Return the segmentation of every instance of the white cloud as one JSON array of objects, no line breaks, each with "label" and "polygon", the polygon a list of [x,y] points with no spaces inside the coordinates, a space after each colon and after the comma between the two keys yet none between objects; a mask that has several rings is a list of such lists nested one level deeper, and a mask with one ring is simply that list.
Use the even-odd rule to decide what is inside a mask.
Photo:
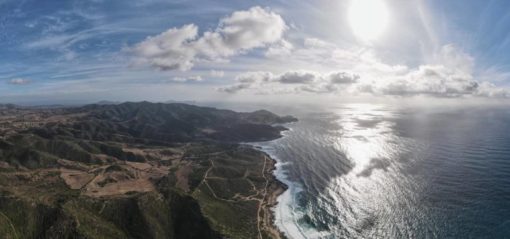
[{"label": "white cloud", "polygon": [[224,77],[225,73],[224,71],[212,70],[211,70],[209,74],[211,77],[220,78]]},{"label": "white cloud", "polygon": [[222,92],[231,93],[237,93],[237,92],[242,90],[247,89],[250,87],[250,84],[246,83],[237,83],[239,84],[235,84],[223,87],[218,88],[217,90]]},{"label": "white cloud", "polygon": [[255,48],[265,47],[271,44],[281,41],[284,32],[287,28],[286,24],[281,16],[269,10],[257,6],[245,11],[237,11],[226,17],[220,20],[217,28],[213,31],[205,31],[202,36],[198,37],[198,27],[193,24],[186,25],[179,28],[172,28],[156,36],[152,36],[137,44],[130,49],[136,57],[136,62],[147,64],[160,70],[178,70],[185,71],[191,69],[197,62],[222,60]]},{"label": "white cloud", "polygon": [[375,50],[370,48],[353,46],[347,47],[340,47],[332,43],[316,38],[306,38],[299,44],[295,43],[291,49],[277,53],[279,51],[274,51],[273,54],[265,54],[269,59],[275,61],[274,65],[290,65],[295,69],[307,69],[324,72],[331,71],[345,71],[363,73],[369,72],[379,75],[392,74],[403,74],[408,71],[408,67],[404,65],[400,64],[393,65],[384,63],[380,59],[376,57]]},{"label": "white cloud", "polygon": [[[270,72],[249,72],[238,75],[236,78],[237,83],[232,85],[220,88],[218,90],[229,93],[236,93],[242,90],[253,89],[258,91],[258,93],[279,92],[295,92],[303,91],[320,93],[333,92],[342,89],[346,89],[351,84],[356,83],[359,79],[358,75],[351,74],[344,72],[334,72],[325,74],[311,71],[289,71],[276,75]],[[344,85],[339,89],[338,85]],[[289,91],[289,85],[291,88]]]},{"label": "white cloud", "polygon": [[192,24],[188,24],[180,28],[173,28],[166,31],[155,37],[150,37],[138,44],[132,49],[137,56],[141,58],[137,60],[143,61],[160,70],[176,70],[174,69],[187,70],[193,66],[193,62],[196,52],[190,45],[193,43],[191,41],[195,39],[198,33],[198,27]]},{"label": "white cloud", "polygon": [[267,51],[265,55],[268,57],[275,57],[282,56],[286,56],[290,55],[294,47],[291,43],[284,39],[283,39],[278,42],[272,45]]},{"label": "white cloud", "polygon": [[20,78],[14,78],[10,80],[9,79],[8,83],[14,85],[23,85],[30,84],[32,81],[30,79]]},{"label": "white cloud", "polygon": [[341,68],[348,68],[357,73],[347,73],[343,70],[336,71],[324,74],[317,71],[286,71],[280,74],[274,74],[270,72],[249,72],[236,76],[237,83],[228,87],[228,93],[234,93],[244,90],[251,90],[256,92],[271,93],[289,92],[294,93],[304,92],[323,93],[350,93],[354,95],[365,94],[384,96],[416,96],[421,95],[433,97],[510,97],[510,93],[508,89],[498,87],[491,83],[475,79],[474,72],[474,58],[451,44],[443,46],[435,55],[433,60],[428,64],[419,65],[415,68],[410,68],[404,65],[392,65],[383,63],[371,52],[359,52],[347,51],[340,49],[334,45],[317,39],[306,39],[303,48],[294,50],[287,58],[303,60],[312,64],[327,59],[338,64]]},{"label": "white cloud", "polygon": [[436,58],[436,62],[448,68],[457,70],[462,72],[471,74],[475,65],[475,61],[473,57],[466,53],[461,50],[452,44],[447,44],[442,47],[439,52],[435,57]]},{"label": "white cloud", "polygon": [[203,80],[201,76],[189,76],[187,77],[174,77],[173,76],[172,81],[177,82],[183,82],[181,83],[190,82],[199,82]]},{"label": "white cloud", "polygon": [[315,73],[302,71],[289,71],[291,72],[286,72],[276,78],[275,80],[283,84],[301,84],[312,83],[316,81],[318,77],[321,77]]},{"label": "white cloud", "polygon": [[351,84],[355,83],[360,79],[359,75],[356,75],[348,74],[344,72],[336,72],[338,73],[333,73],[329,75],[330,81],[333,84]]},{"label": "white cloud", "polygon": [[388,95],[426,95],[442,97],[456,97],[466,95],[474,94],[477,90],[479,83],[473,80],[472,76],[461,71],[454,69],[447,68],[442,65],[421,65],[418,69],[411,71],[404,76],[400,76],[380,82],[375,82],[374,85],[376,93]]},{"label": "white cloud", "polygon": [[476,92],[477,96],[493,98],[510,98],[510,91],[507,89],[498,87],[491,83],[487,82],[483,82],[481,83],[480,83]]},{"label": "white cloud", "polygon": [[236,77],[236,81],[238,82],[245,83],[254,83],[259,82],[257,83],[267,82],[271,81],[271,80],[274,76],[272,73],[268,72],[259,71],[257,72],[249,72],[241,74]]},{"label": "white cloud", "polygon": [[486,82],[482,82],[475,80],[473,74],[474,62],[474,58],[452,45],[444,45],[436,55],[434,64],[428,64],[420,65],[417,69],[409,70],[406,74],[392,76],[386,79],[377,80],[370,82],[365,82],[366,86],[358,86],[361,91],[368,92],[376,94],[406,96],[423,95],[438,97],[450,97],[481,96],[492,97],[496,95],[501,95],[507,90],[502,89],[496,93],[495,86],[489,87]]}]

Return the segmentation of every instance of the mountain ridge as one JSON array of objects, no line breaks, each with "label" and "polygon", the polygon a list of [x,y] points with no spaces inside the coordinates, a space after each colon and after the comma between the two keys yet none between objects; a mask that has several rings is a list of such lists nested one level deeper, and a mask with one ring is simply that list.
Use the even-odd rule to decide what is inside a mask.
[{"label": "mountain ridge", "polygon": [[272,140],[281,137],[282,123],[296,121],[292,116],[281,117],[268,111],[240,112],[175,103],[128,102],[114,105],[89,105],[77,107],[53,108],[32,108],[11,106],[0,109],[0,195],[4,206],[0,206],[0,236],[7,238],[186,238],[252,238],[261,236],[265,238],[282,238],[281,234],[273,227],[270,208],[276,201],[276,196],[285,189],[285,185],[277,181],[272,173],[274,162],[267,155],[239,142]]}]

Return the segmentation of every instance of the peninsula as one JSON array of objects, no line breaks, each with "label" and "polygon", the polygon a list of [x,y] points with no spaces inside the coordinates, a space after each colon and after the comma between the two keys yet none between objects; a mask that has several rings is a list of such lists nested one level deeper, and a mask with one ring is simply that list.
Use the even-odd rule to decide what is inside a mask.
[{"label": "peninsula", "polygon": [[275,205],[277,196],[285,190],[285,186],[275,178],[272,172],[275,163],[268,155],[249,146],[239,143],[272,140],[280,137],[284,127],[278,125],[297,120],[290,116],[281,117],[265,110],[246,113],[175,103],[128,102],[119,104],[96,104],[77,107],[21,107],[13,105],[0,105],[0,238],[282,238],[281,233],[273,226],[271,208]]}]

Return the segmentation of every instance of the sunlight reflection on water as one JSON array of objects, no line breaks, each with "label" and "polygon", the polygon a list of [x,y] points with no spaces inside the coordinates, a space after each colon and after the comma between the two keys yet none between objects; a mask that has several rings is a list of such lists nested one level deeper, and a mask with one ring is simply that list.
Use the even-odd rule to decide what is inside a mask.
[{"label": "sunlight reflection on water", "polygon": [[289,190],[279,198],[279,203],[275,208],[277,225],[291,238],[442,238],[454,235],[458,238],[477,238],[487,235],[506,235],[507,229],[499,224],[510,216],[510,164],[507,159],[510,154],[510,127],[507,123],[510,119],[510,112],[499,109],[489,110],[481,112],[469,110],[422,112],[394,108],[382,105],[357,104],[344,106],[329,113],[314,113],[300,117],[300,121],[290,126],[293,130],[287,132],[284,138],[262,145],[280,161],[276,176],[290,186]]},{"label": "sunlight reflection on water", "polygon": [[388,173],[398,163],[399,157],[404,150],[408,140],[398,137],[393,131],[394,124],[390,119],[394,117],[393,113],[383,106],[377,105],[359,104],[355,105],[349,105],[336,112],[339,116],[338,122],[340,134],[334,146],[338,151],[342,152],[345,156],[354,166],[347,174],[331,178],[329,183],[321,198],[332,201],[328,210],[332,214],[339,214],[339,223],[344,227],[332,229],[332,234],[348,235],[352,237],[364,237],[384,216],[386,210],[391,210],[391,204],[400,200],[395,190],[395,183]]}]

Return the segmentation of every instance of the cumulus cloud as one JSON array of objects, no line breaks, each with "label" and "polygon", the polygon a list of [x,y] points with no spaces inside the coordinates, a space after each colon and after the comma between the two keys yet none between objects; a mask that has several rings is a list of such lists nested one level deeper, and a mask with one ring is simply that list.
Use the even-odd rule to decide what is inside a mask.
[{"label": "cumulus cloud", "polygon": [[282,92],[289,92],[289,90],[285,86],[292,86],[293,88],[290,92],[304,91],[311,92],[332,92],[340,89],[336,86],[344,84],[344,88],[355,83],[361,78],[357,75],[344,72],[321,73],[310,71],[289,71],[279,74],[275,74],[268,72],[258,71],[260,72],[249,72],[241,74],[236,77],[236,84],[224,87],[218,90],[229,93],[235,93],[245,89],[268,90]]},{"label": "cumulus cloud", "polygon": [[357,82],[357,81],[361,78],[357,75],[348,74],[344,72],[336,72],[338,73],[333,73],[329,75],[330,81],[333,84],[352,84]]},{"label": "cumulus cloud", "polygon": [[[406,97],[420,95],[434,97],[480,97],[503,98],[510,97],[509,89],[499,87],[489,82],[477,80],[474,73],[474,58],[453,45],[445,45],[434,55],[434,59],[430,63],[411,68],[401,65],[390,65],[384,63],[371,54],[357,54],[344,52],[334,45],[317,39],[306,39],[304,49],[298,49],[292,53],[293,59],[303,58],[311,62],[315,59],[329,59],[337,63],[344,61],[354,62],[348,67],[359,74],[348,73],[344,71],[339,71],[327,73],[321,73],[314,71],[288,71],[277,75],[270,72],[248,72],[237,76],[235,84],[226,87],[223,92],[234,93],[245,90],[268,93],[285,92],[297,93],[301,92],[328,93],[346,92],[356,95],[361,94],[397,96]],[[324,57],[333,52],[337,52],[336,56]]]},{"label": "cumulus cloud", "polygon": [[278,42],[272,45],[267,51],[265,55],[268,57],[273,57],[286,56],[290,55],[294,47],[291,43],[284,39],[283,39]]},{"label": "cumulus cloud", "polygon": [[492,83],[488,82],[484,82],[480,83],[475,94],[478,96],[492,98],[510,98],[510,92],[508,89],[504,88],[498,87]]},{"label": "cumulus cloud", "polygon": [[245,11],[237,11],[226,17],[221,19],[216,29],[212,31],[206,31],[200,37],[198,34],[198,27],[193,24],[185,25],[179,28],[172,28],[156,36],[151,36],[129,49],[136,57],[137,63],[147,64],[159,70],[178,70],[185,71],[191,69],[197,62],[223,60],[227,58],[255,48],[265,47],[281,41],[284,31],[288,28],[282,17],[271,10],[262,8],[257,6]]},{"label": "cumulus cloud", "polygon": [[30,79],[20,78],[14,78],[10,80],[9,79],[8,83],[14,85],[23,85],[30,84],[32,81]]},{"label": "cumulus cloud", "polygon": [[416,69],[401,77],[396,77],[381,84],[374,84],[379,87],[380,93],[390,95],[427,95],[443,97],[457,97],[459,96],[473,94],[477,91],[479,83],[475,81],[471,75],[455,69],[451,69],[441,65],[424,65]]},{"label": "cumulus cloud", "polygon": [[445,45],[441,49],[435,56],[435,64],[427,64],[419,66],[417,69],[409,70],[405,75],[398,75],[384,79],[367,82],[357,88],[362,92],[367,92],[375,94],[405,96],[424,95],[436,97],[462,97],[466,96],[497,97],[505,97],[509,95],[507,89],[497,87],[493,84],[476,80],[473,73],[474,63],[474,58],[459,49],[453,45]]},{"label": "cumulus cloud", "polygon": [[213,77],[220,78],[224,77],[225,74],[224,71],[211,70],[209,73],[210,76]]},{"label": "cumulus cloud", "polygon": [[289,72],[286,72],[274,79],[277,81],[284,84],[299,84],[312,83],[318,79],[315,78],[319,77],[316,73],[300,71],[293,71]]}]

